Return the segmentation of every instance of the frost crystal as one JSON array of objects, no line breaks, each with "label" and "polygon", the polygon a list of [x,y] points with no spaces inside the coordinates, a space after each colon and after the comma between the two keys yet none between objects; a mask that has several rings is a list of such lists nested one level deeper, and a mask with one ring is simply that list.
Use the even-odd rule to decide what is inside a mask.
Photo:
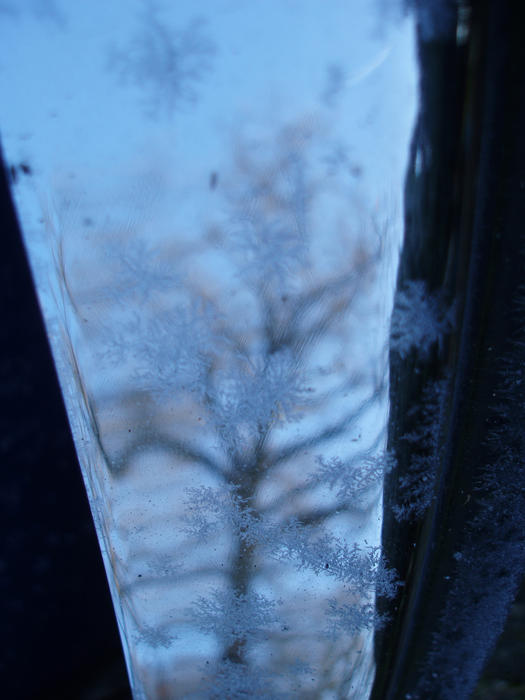
[{"label": "frost crystal", "polygon": [[131,43],[122,49],[114,49],[110,59],[110,67],[120,74],[122,80],[140,85],[143,90],[150,93],[146,103],[147,113],[155,117],[163,110],[169,115],[182,104],[195,101],[197,94],[195,85],[201,81],[210,68],[210,60],[216,49],[203,30],[203,22],[195,20],[181,31],[173,31],[159,18],[157,10],[150,2],[143,13],[139,30]]},{"label": "frost crystal", "polygon": [[329,608],[326,614],[329,621],[329,627],[326,635],[335,640],[341,631],[350,634],[355,634],[364,629],[368,629],[377,628],[379,622],[377,614],[375,612],[375,606],[371,603],[365,604],[361,603],[348,603],[340,604],[334,599],[329,600]]},{"label": "frost crystal", "polygon": [[326,483],[331,489],[337,488],[337,496],[342,502],[349,503],[355,506],[365,501],[367,496],[381,486],[385,474],[393,468],[395,461],[394,456],[388,452],[374,456],[367,456],[362,459],[357,466],[347,464],[337,457],[326,460],[320,455],[315,459],[320,468],[310,477],[309,483],[313,485]]},{"label": "frost crystal", "polygon": [[201,487],[187,490],[186,513],[187,533],[200,538],[209,536],[213,531],[226,528],[248,547],[258,547],[268,553],[274,560],[284,562],[292,561],[299,571],[310,571],[317,575],[324,574],[348,586],[352,592],[365,596],[377,591],[388,598],[395,595],[398,583],[395,571],[386,567],[378,547],[369,546],[364,548],[355,543],[351,545],[322,528],[303,525],[294,518],[282,523],[260,515],[235,493],[234,487],[228,490]]},{"label": "frost crystal", "polygon": [[439,298],[428,293],[424,282],[419,280],[410,280],[405,285],[404,289],[397,292],[394,305],[391,324],[390,346],[392,350],[398,353],[401,358],[406,358],[412,349],[416,348],[422,357],[427,356],[432,345],[442,339],[443,335],[452,331],[454,307],[445,310]]},{"label": "frost crystal", "polygon": [[421,517],[431,503],[434,496],[434,488],[438,472],[440,455],[439,450],[439,432],[441,424],[441,416],[448,391],[449,379],[445,378],[436,382],[432,382],[425,386],[422,396],[422,404],[413,408],[412,413],[418,416],[419,429],[404,435],[399,439],[411,444],[411,454],[410,461],[407,471],[401,476],[399,484],[402,503],[397,504],[393,508],[394,514],[399,521]]},{"label": "frost crystal", "polygon": [[265,632],[274,624],[279,623],[279,618],[276,612],[277,602],[269,599],[263,595],[252,592],[248,594],[236,594],[231,591],[224,591],[214,590],[209,598],[199,597],[188,611],[191,620],[196,622],[200,630],[206,634],[214,634],[226,644],[231,644],[249,639],[264,637]]},{"label": "frost crystal", "polygon": [[169,633],[165,630],[158,627],[159,626],[142,625],[135,635],[136,641],[145,643],[154,648],[162,647],[166,649],[170,647],[177,636]]}]

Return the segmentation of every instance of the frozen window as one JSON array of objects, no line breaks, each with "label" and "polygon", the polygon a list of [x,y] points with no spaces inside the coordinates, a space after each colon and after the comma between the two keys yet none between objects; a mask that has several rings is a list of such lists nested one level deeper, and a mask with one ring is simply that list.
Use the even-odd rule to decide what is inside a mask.
[{"label": "frozen window", "polygon": [[[403,182],[417,101],[413,19],[365,0],[333,1],[100,2],[56,3],[2,4],[2,26],[0,123],[18,211],[48,329],[119,622],[134,697],[365,697],[373,677],[372,632],[384,623],[374,607],[375,595],[393,596],[401,582],[383,560],[380,548],[382,478],[394,461],[386,451],[388,329],[402,228]],[[433,318],[398,346],[403,353],[422,334],[430,342],[440,331]]]}]

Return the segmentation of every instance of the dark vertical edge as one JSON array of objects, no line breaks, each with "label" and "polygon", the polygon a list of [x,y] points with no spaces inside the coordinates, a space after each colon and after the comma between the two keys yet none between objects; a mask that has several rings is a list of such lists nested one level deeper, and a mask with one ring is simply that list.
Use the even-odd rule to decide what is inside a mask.
[{"label": "dark vertical edge", "polygon": [[[525,422],[524,386],[522,380],[525,340],[524,316],[525,242],[525,51],[520,22],[520,3],[509,1],[472,3],[470,36],[465,57],[456,74],[449,70],[452,55],[459,55],[451,42],[419,42],[422,79],[420,112],[406,184],[405,238],[398,278],[398,289],[409,279],[423,279],[428,289],[456,302],[457,330],[430,354],[422,357],[416,348],[407,358],[391,355],[391,409],[388,444],[398,454],[398,468],[386,479],[383,545],[387,558],[397,569],[405,584],[395,601],[379,601],[379,610],[390,615],[391,623],[376,635],[376,676],[372,699],[465,698],[471,693],[488,654],[502,627],[525,566],[525,446],[522,427]],[[451,378],[448,399],[440,420],[439,466],[432,504],[423,517],[399,524],[391,511],[398,498],[398,483],[409,467],[415,446],[399,439],[419,426],[410,419],[410,409],[422,400],[424,384],[447,373]],[[417,179],[412,166],[415,150],[429,144],[433,156],[427,173]],[[449,145],[455,144],[456,156],[451,159]]]},{"label": "dark vertical edge", "polygon": [[0,619],[0,685],[3,697],[36,700],[40,698],[130,698],[121,644],[101,556],[47,337],[11,195],[8,172],[0,151],[0,218],[2,249],[0,260],[0,468],[0,598],[3,604]]}]

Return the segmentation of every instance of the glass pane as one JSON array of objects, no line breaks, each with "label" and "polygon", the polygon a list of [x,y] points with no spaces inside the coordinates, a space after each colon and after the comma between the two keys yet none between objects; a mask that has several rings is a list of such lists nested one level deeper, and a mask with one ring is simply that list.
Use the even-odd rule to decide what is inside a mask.
[{"label": "glass pane", "polygon": [[18,210],[49,332],[113,596],[135,697],[366,697],[373,674],[372,632],[380,622],[374,610],[374,594],[396,590],[395,574],[383,566],[379,549],[381,484],[390,459],[385,450],[387,403],[387,334],[402,225],[402,186],[416,103],[416,69],[412,22],[391,2],[305,0],[75,3],[34,2],[0,4],[2,101],[0,120]]}]

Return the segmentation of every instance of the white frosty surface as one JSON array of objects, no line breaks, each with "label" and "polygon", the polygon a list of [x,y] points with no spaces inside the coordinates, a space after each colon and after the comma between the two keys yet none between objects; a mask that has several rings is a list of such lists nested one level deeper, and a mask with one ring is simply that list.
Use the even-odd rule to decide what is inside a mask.
[{"label": "white frosty surface", "polygon": [[[238,697],[256,682],[267,697],[364,697],[372,672],[370,604],[378,581],[373,557],[357,566],[351,547],[357,541],[364,554],[379,541],[378,480],[363,479],[363,465],[380,474],[370,457],[382,453],[386,417],[385,348],[402,220],[402,183],[417,98],[412,24],[407,20],[384,20],[369,0],[288,0],[155,3],[94,1],[72,4],[27,2],[1,14],[0,87],[6,98],[0,106],[3,146],[9,164],[29,163],[32,176],[19,175],[15,197],[55,355],[112,590],[136,697],[165,697],[166,687],[189,697]],[[220,661],[227,645],[243,639],[245,664]],[[240,567],[239,548],[245,547],[251,569],[244,577],[245,594],[233,580]],[[320,465],[344,463],[348,471],[332,484]],[[230,497],[242,484],[258,517]],[[290,518],[309,515],[312,529],[297,528]],[[322,440],[320,433],[349,419],[345,426]],[[292,458],[282,457],[293,445],[303,445]],[[272,332],[282,346],[271,350]]]}]

